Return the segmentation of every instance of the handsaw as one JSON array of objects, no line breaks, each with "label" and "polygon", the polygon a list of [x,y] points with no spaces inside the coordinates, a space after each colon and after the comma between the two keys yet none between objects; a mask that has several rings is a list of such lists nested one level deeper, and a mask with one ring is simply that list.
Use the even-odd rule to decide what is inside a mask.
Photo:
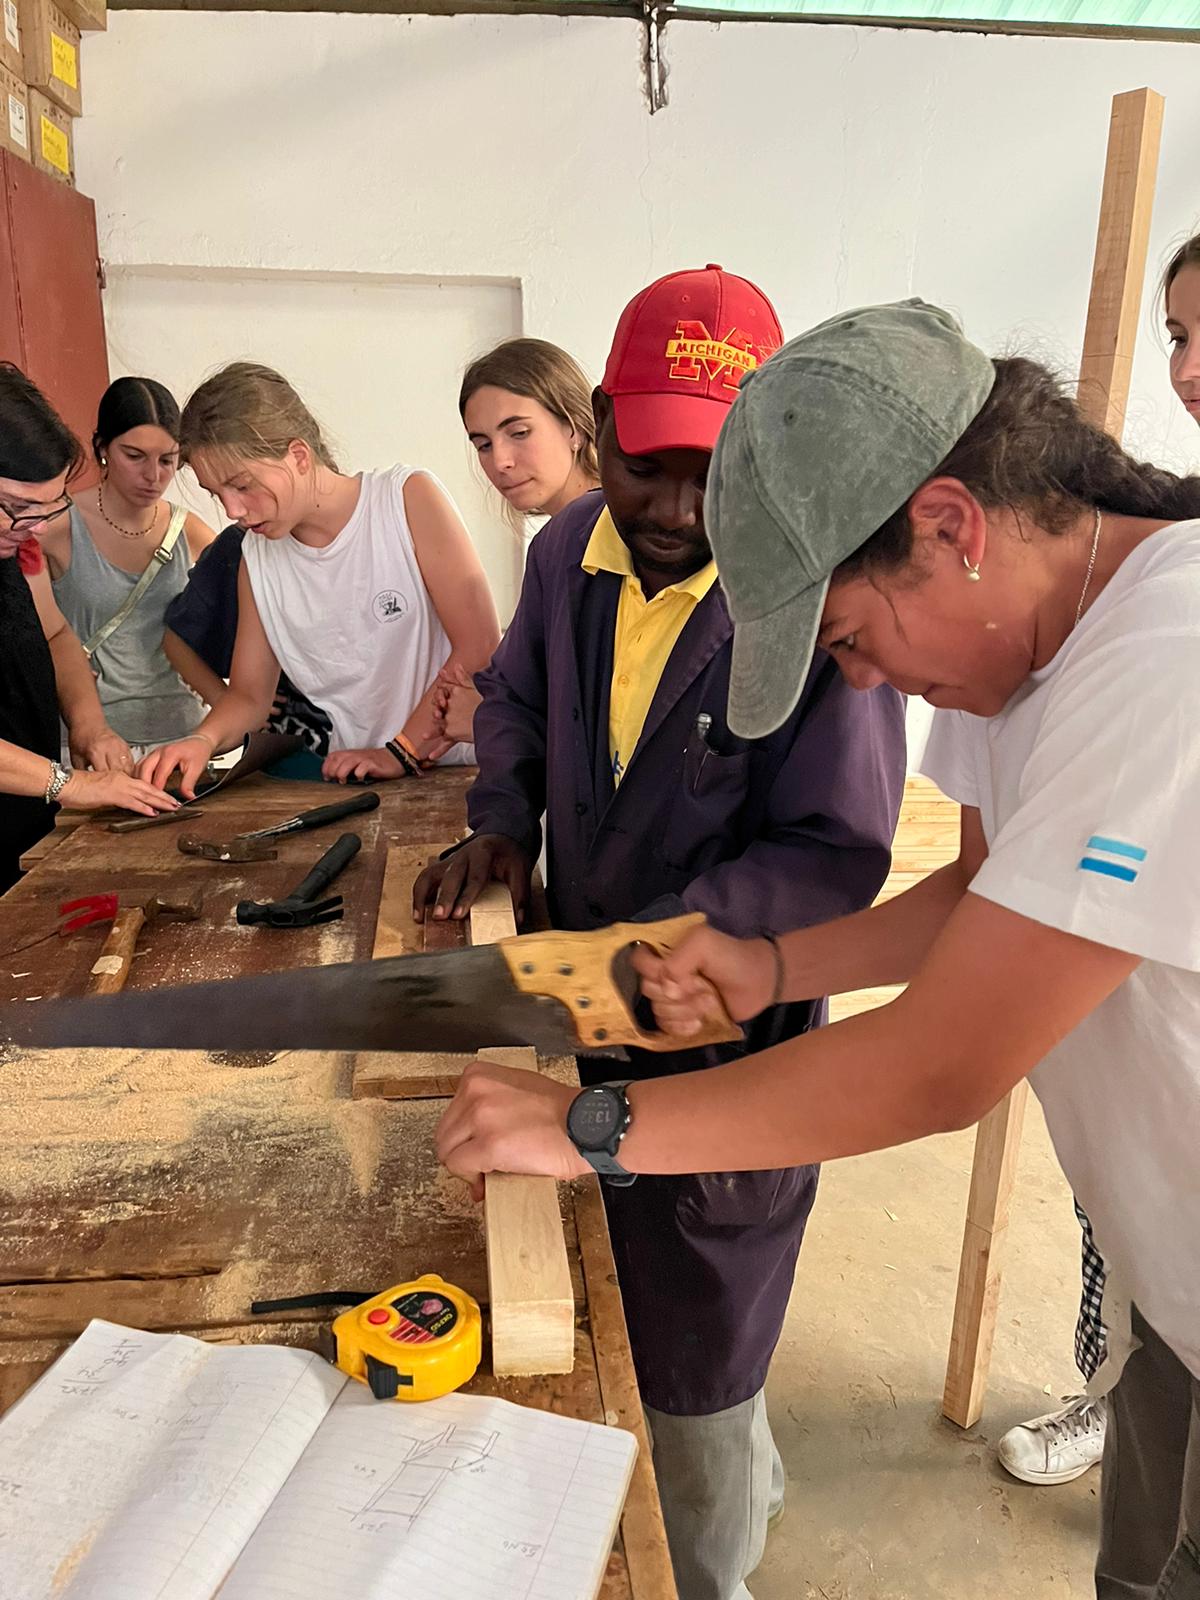
[{"label": "handsaw", "polygon": [[684,1039],[645,1027],[637,1012],[645,1010],[627,954],[638,943],[668,954],[686,933],[706,921],[699,913],[656,922],[615,924],[592,932],[539,931],[485,946],[286,971],[267,975],[77,999],[45,1000],[0,1011],[0,1038],[18,1046],[234,1050],[410,1051],[469,1052],[487,1045],[532,1045],[540,1054],[617,1053],[625,1045],[660,1052],[742,1039],[742,1030],[723,1013]]}]

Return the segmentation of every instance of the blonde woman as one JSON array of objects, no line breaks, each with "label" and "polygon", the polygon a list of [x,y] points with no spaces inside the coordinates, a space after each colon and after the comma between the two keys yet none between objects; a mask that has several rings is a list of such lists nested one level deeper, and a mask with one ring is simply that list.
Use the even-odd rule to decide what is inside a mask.
[{"label": "blonde woman", "polygon": [[488,661],[500,636],[497,616],[481,563],[454,504],[442,486],[425,470],[405,467],[348,475],[339,470],[317,422],[290,384],[271,368],[242,362],[229,365],[202,384],[183,409],[180,450],[203,487],[216,496],[231,520],[246,530],[238,576],[238,620],[228,690],[193,734],[147,757],[141,772],[151,781],[164,782],[177,767],[188,797],[212,752],[227,750],[267,720],[282,669],[295,686],[326,713],[332,726],[321,772],[331,781],[402,777],[419,762],[470,758],[443,735],[434,708],[433,687],[439,668],[477,670]]},{"label": "blonde woman", "polygon": [[[600,488],[590,380],[570,355],[548,341],[523,337],[507,340],[471,364],[464,373],[459,398],[459,413],[486,477],[504,499],[515,524],[523,525],[525,515],[555,516],[583,494]],[[441,693],[439,701],[446,737],[470,742],[474,713],[480,698],[467,672],[451,668],[440,675]]]}]

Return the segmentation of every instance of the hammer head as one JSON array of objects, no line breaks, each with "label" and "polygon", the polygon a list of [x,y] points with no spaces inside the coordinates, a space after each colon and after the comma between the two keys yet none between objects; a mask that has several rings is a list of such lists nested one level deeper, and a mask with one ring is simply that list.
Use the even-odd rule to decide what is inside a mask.
[{"label": "hammer head", "polygon": [[276,859],[277,852],[268,841],[239,838],[223,843],[202,839],[192,835],[185,835],[178,840],[178,848],[182,853],[222,862],[250,862]]},{"label": "hammer head", "polygon": [[143,913],[146,923],[152,923],[163,920],[182,921],[196,920],[202,915],[203,903],[202,894],[198,891],[186,899],[180,900],[169,900],[157,895],[148,900],[143,907]]}]

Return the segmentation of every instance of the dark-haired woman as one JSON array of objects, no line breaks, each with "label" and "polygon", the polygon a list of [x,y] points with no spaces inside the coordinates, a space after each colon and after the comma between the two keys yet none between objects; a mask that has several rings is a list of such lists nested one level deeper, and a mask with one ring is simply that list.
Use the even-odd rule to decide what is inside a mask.
[{"label": "dark-haired woman", "polygon": [[[129,748],[106,724],[89,667],[78,641],[55,603],[37,539],[71,504],[66,482],[81,461],[80,445],[29,379],[10,363],[0,363],[0,893],[18,879],[20,855],[50,830],[57,807],[86,810],[116,805],[149,815],[177,804],[158,788],[132,776]],[[67,725],[73,759],[95,770],[75,770],[60,763],[59,712]]]},{"label": "dark-haired woman", "polygon": [[856,1154],[973,1124],[1029,1074],[1061,1161],[1109,1270],[1103,1298],[1111,1389],[1096,1589],[1099,1600],[1200,1600],[1200,508],[1200,483],[1134,462],[1032,361],[987,358],[943,311],[913,301],[844,314],[790,342],[742,385],[713,455],[706,520],[735,628],[728,724],[743,737],[763,736],[789,715],[818,643],[857,689],[887,682],[940,708],[924,765],[963,809],[960,859],[883,906],[769,943],[699,930],[663,960],[643,947],[633,959],[664,1030],[686,1038],[712,1010],[713,990],[742,1022],[778,1001],[898,982],[908,986],[894,1002],[723,1068],[589,1090],[586,1108],[550,1079],[473,1065],[439,1129],[439,1154],[466,1179],[491,1170],[579,1175],[603,1158],[632,1174],[769,1168]]},{"label": "dark-haired woman", "polygon": [[[171,600],[184,589],[191,565],[216,535],[199,517],[163,498],[178,466],[179,407],[168,390],[152,379],[124,376],[109,386],[100,402],[92,448],[102,475],[96,487],[80,492],[68,516],[60,518],[41,540],[50,568],[56,602],[90,655],[101,701],[109,722],[134,749],[135,758],[157,745],[189,735],[205,714],[202,704],[178,676],[163,651],[164,615]],[[147,572],[153,575],[133,599]]]}]

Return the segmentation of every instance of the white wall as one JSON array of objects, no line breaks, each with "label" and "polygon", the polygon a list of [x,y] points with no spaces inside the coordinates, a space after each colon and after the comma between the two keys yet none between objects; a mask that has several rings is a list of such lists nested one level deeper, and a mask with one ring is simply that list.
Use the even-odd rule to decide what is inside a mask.
[{"label": "white wall", "polygon": [[[360,274],[520,283],[524,330],[562,343],[598,374],[620,305],[655,274],[715,259],[765,287],[792,333],[848,305],[916,293],[956,308],[974,338],[996,350],[1018,346],[1074,372],[1082,336],[1112,93],[1149,84],[1168,98],[1150,263],[1157,272],[1173,242],[1200,225],[1200,46],[787,24],[672,24],[667,31],[671,105],[651,119],[642,100],[639,26],[608,18],[351,16],[119,11],[83,48],[85,115],[76,138],[79,185],[98,200],[101,251],[112,267],[297,274]],[[1169,466],[1200,462],[1200,438],[1170,396],[1156,313],[1146,302],[1126,439]],[[461,459],[456,413],[440,401],[444,446],[427,465],[440,472]],[[232,354],[200,319],[190,362],[199,371]],[[328,390],[351,387],[361,350],[327,351],[341,365]]]},{"label": "white wall", "polygon": [[[494,594],[507,619],[517,595],[524,553],[460,428],[454,427],[461,367],[471,355],[521,330],[520,292],[514,284],[422,280],[361,273],[315,275],[285,271],[222,271],[108,266],[105,310],[113,373],[152,373],[183,398],[222,361],[245,358],[267,362],[288,376],[320,421],[339,464],[352,470],[388,466],[398,461],[436,467],[476,538]],[[184,471],[174,492],[218,527],[223,520],[220,508]]]}]

